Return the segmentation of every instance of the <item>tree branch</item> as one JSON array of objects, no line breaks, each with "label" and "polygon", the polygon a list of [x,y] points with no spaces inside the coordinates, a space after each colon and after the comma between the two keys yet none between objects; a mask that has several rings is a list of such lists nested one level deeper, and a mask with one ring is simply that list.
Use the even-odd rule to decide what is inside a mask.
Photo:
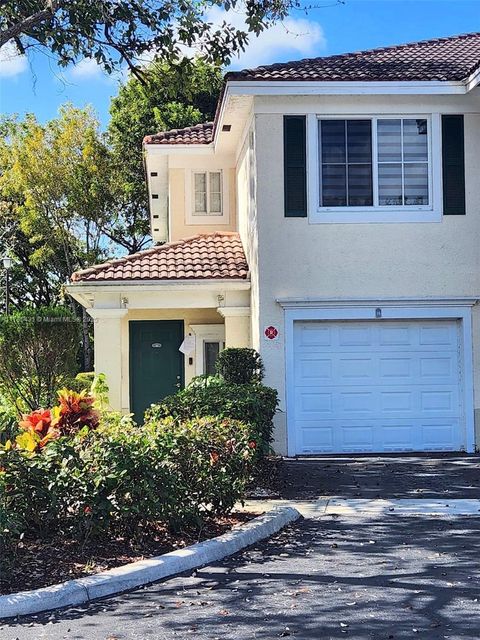
[{"label": "tree branch", "polygon": [[46,8],[31,15],[0,32],[0,48],[10,40],[16,38],[30,29],[35,26],[51,19],[56,11],[57,5],[56,0],[48,0],[46,3]]}]

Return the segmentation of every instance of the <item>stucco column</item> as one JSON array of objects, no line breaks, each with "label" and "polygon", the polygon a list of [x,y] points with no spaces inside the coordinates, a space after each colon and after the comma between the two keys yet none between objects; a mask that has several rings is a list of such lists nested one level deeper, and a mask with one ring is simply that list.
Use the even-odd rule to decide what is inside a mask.
[{"label": "stucco column", "polygon": [[225,321],[225,347],[249,347],[251,343],[250,336],[250,307],[221,307],[217,309],[218,313],[224,317]]},{"label": "stucco column", "polygon": [[127,313],[128,309],[105,308],[94,308],[86,310],[94,320],[94,349],[95,373],[105,373],[107,384],[109,388],[109,402],[113,410],[120,411],[122,407],[121,393],[122,371],[122,320]]}]

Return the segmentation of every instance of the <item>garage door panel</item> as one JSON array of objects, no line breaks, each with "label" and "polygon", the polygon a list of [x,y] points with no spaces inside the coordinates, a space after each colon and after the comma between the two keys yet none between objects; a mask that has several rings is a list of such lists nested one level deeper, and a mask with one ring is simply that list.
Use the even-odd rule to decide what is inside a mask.
[{"label": "garage door panel", "polygon": [[296,350],[294,373],[295,428],[298,453],[409,451],[444,451],[461,449],[464,443],[461,377],[459,362],[459,331],[456,321],[404,321],[398,322],[306,322],[295,325],[294,340]]},{"label": "garage door panel", "polygon": [[300,414],[302,418],[308,420],[325,418],[325,414],[329,414],[330,418],[333,414],[333,408],[334,402],[332,393],[317,393],[319,392],[305,390],[299,393],[299,400],[298,405],[300,409]]},{"label": "garage door panel", "polygon": [[295,363],[295,378],[306,385],[317,384],[324,384],[331,383],[333,375],[333,363],[331,357],[321,357],[317,354],[303,354],[298,354]]},{"label": "garage door panel", "polygon": [[309,454],[338,452],[345,453],[395,452],[416,451],[447,451],[458,450],[462,443],[458,436],[460,424],[458,420],[403,421],[399,420],[383,421],[344,421],[332,420],[327,424],[320,426],[310,423],[300,423],[301,431],[301,439],[299,443],[303,453]]},{"label": "garage door panel", "polygon": [[412,343],[414,343],[414,335],[415,333],[412,328],[404,325],[398,326],[380,326],[378,329],[379,337],[378,344],[381,346],[407,346],[411,347]]},{"label": "garage door panel", "polygon": [[299,325],[296,332],[296,346],[298,350],[310,349],[313,347],[330,347],[332,344],[332,331],[330,327],[318,327],[307,323]]},{"label": "garage door panel", "polygon": [[341,347],[364,346],[368,346],[372,344],[373,338],[372,334],[373,332],[372,327],[365,325],[355,324],[357,325],[350,325],[347,323],[338,327],[338,345]]},{"label": "garage door panel", "polygon": [[425,449],[432,450],[452,450],[458,449],[461,445],[461,441],[458,436],[459,430],[459,420],[455,421],[432,421],[421,424],[421,433],[422,443]]},{"label": "garage door panel", "polygon": [[338,360],[337,365],[337,370],[338,376],[342,379],[348,379],[363,380],[367,378],[373,378],[375,374],[375,362],[373,358],[369,357],[356,357],[353,356],[349,357],[343,357]]},{"label": "garage door panel", "polygon": [[445,324],[438,323],[438,324],[423,325],[420,327],[419,344],[421,346],[428,346],[432,345],[439,346],[450,346],[456,342],[456,330],[455,325],[444,323]]}]

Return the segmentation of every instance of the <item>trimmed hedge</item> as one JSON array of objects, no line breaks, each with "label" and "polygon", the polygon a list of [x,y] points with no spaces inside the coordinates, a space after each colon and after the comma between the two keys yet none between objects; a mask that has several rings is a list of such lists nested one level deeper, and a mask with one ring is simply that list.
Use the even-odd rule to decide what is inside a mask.
[{"label": "trimmed hedge", "polygon": [[157,420],[173,416],[176,420],[186,420],[196,417],[216,416],[220,418],[226,418],[243,421],[250,426],[250,438],[256,442],[259,456],[268,453],[273,433],[273,419],[277,409],[278,401],[278,395],[276,390],[259,384],[229,384],[217,381],[213,384],[194,384],[174,395],[166,397],[162,402],[152,406],[145,414],[146,421]]},{"label": "trimmed hedge", "polygon": [[216,372],[226,383],[235,384],[248,384],[261,383],[264,377],[264,366],[261,357],[257,351],[251,348],[226,348],[218,356],[215,366]]},{"label": "trimmed hedge", "polygon": [[178,421],[173,419],[153,420],[142,427],[135,426],[128,418],[117,416],[116,420],[94,430],[83,429],[71,437],[61,437],[32,452],[13,445],[0,449],[0,546],[18,540],[21,533],[46,538],[51,534],[60,532],[84,539],[91,535],[115,534],[129,536],[153,523],[164,522],[174,528],[192,524],[199,525],[203,519],[226,513],[242,498],[251,474],[255,451],[250,438],[250,427],[239,421],[219,418],[206,418]]}]

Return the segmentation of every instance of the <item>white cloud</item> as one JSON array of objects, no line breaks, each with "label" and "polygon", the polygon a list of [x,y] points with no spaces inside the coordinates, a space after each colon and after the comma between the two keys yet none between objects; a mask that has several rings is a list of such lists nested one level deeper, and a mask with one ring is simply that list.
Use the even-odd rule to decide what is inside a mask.
[{"label": "white cloud", "polygon": [[[306,18],[297,18],[289,16],[282,22],[276,24],[263,32],[257,37],[252,33],[245,51],[232,60],[231,69],[247,68],[304,57],[312,57],[320,55],[326,47],[326,39],[321,25]],[[207,15],[207,21],[219,26],[224,20],[237,28],[246,29],[244,13],[231,11],[226,12],[218,7],[213,7]]]},{"label": "white cloud", "polygon": [[99,79],[105,76],[105,73],[101,66],[97,63],[95,59],[89,58],[84,58],[77,63],[70,69],[70,73],[71,77],[79,80],[88,79]]},{"label": "white cloud", "polygon": [[9,42],[0,49],[0,77],[13,77],[22,73],[28,69],[28,62],[26,56],[19,53],[14,43],[13,42]]}]

